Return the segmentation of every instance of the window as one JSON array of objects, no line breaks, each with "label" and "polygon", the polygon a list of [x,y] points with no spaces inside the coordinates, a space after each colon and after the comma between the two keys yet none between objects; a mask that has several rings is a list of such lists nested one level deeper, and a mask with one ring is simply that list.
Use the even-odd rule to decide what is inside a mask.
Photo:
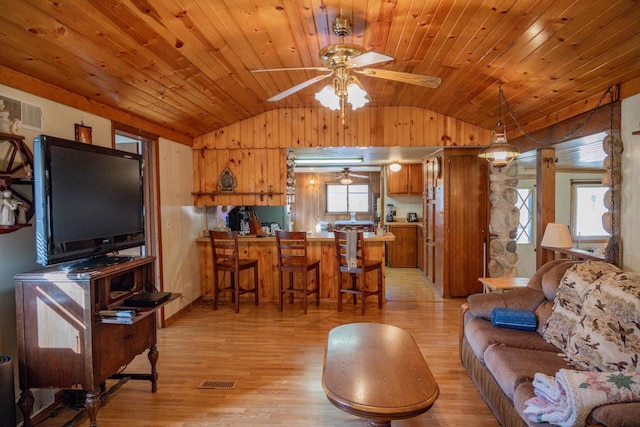
[{"label": "window", "polygon": [[533,237],[533,190],[530,188],[517,188],[518,199],[515,205],[520,212],[519,223],[517,227],[517,231],[516,244],[531,244]]},{"label": "window", "polygon": [[359,212],[364,212],[368,213],[370,211],[369,198],[369,184],[354,184],[350,185],[334,184],[326,184],[327,206],[327,213],[334,213]]},{"label": "window", "polygon": [[604,204],[604,198],[608,188],[599,182],[572,181],[571,186],[572,195],[571,214],[571,227],[573,239],[579,242],[605,240],[610,236],[604,229],[602,223],[602,215],[608,211]]}]

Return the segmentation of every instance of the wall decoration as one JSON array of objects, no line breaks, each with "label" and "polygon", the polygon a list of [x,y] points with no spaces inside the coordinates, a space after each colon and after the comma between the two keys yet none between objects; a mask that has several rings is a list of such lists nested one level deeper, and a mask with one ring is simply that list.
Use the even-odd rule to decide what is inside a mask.
[{"label": "wall decoration", "polygon": [[75,139],[80,142],[92,144],[92,128],[85,125],[81,123],[82,124],[75,124]]},{"label": "wall decoration", "polygon": [[236,185],[236,180],[234,176],[229,169],[230,168],[225,168],[219,178],[219,186],[221,192],[233,192]]}]

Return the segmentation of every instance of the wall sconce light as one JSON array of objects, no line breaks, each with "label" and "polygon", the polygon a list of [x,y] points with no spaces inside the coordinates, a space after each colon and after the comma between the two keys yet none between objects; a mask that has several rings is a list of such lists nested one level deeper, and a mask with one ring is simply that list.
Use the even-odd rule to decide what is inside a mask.
[{"label": "wall sconce light", "polygon": [[313,178],[309,180],[309,185],[313,186],[314,184],[315,186],[315,181]]},{"label": "wall sconce light", "polygon": [[397,172],[402,169],[401,163],[400,165],[397,161],[389,165],[389,169],[393,172]]}]

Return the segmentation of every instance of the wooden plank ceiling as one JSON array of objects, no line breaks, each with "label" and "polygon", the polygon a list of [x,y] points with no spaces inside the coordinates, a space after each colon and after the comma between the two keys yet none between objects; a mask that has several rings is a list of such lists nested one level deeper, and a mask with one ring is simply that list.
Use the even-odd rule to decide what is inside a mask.
[{"label": "wooden plank ceiling", "polygon": [[319,106],[313,95],[327,82],[317,83],[277,102],[267,102],[269,97],[320,74],[311,70],[252,73],[250,69],[321,66],[318,53],[322,47],[341,42],[331,29],[332,20],[340,11],[353,20],[354,32],[343,41],[395,57],[393,62],[374,65],[379,68],[441,77],[443,83],[435,89],[363,76],[360,80],[370,95],[372,106],[419,106],[491,129],[496,121],[499,82],[516,117],[522,124],[546,117],[589,97],[597,99],[607,87],[640,77],[640,2],[631,0],[315,0],[0,0],[0,32],[3,42],[0,57],[1,65],[190,136],[197,136],[275,108]]}]

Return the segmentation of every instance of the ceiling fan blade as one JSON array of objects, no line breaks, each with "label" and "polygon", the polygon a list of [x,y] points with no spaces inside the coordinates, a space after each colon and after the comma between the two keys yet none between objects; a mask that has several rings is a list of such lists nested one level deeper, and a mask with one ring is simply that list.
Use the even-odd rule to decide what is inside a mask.
[{"label": "ceiling fan blade", "polygon": [[383,62],[393,61],[395,59],[393,57],[373,51],[368,51],[351,59],[347,63],[347,68],[361,67]]},{"label": "ceiling fan blade", "polygon": [[354,71],[367,76],[397,81],[431,88],[435,88],[439,86],[441,82],[440,78],[436,77],[416,74],[403,72],[378,69],[367,68],[362,70],[354,70]]},{"label": "ceiling fan blade", "polygon": [[329,73],[329,74],[317,76],[290,88],[268,99],[268,101],[278,101],[300,90],[305,88],[326,78],[332,75],[334,73]]},{"label": "ceiling fan blade", "polygon": [[331,71],[329,68],[325,67],[289,67],[285,68],[277,68],[263,69],[259,69],[249,70],[253,73],[267,72],[282,71],[293,71],[308,70],[327,71]]},{"label": "ceiling fan blade", "polygon": [[349,173],[349,176],[357,178],[360,178],[365,179],[370,177],[368,176],[355,174],[353,173]]}]

